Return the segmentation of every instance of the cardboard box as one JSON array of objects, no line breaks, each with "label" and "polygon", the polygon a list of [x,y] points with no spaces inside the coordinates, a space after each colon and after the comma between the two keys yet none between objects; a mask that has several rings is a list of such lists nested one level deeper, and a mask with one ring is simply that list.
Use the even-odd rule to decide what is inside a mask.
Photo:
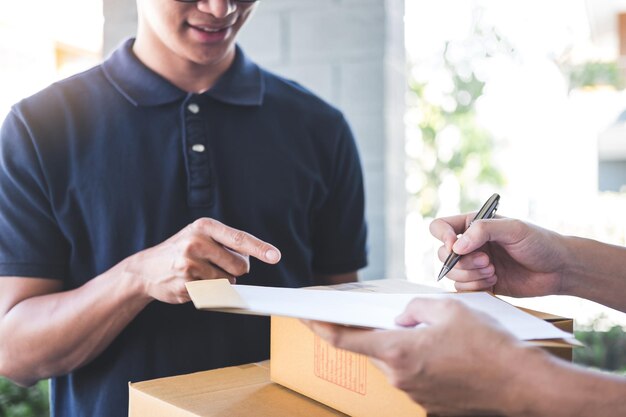
[{"label": "cardboard box", "polygon": [[214,417],[334,417],[346,415],[270,381],[269,374],[269,363],[245,365],[133,383],[129,383],[129,417],[185,417],[189,416]]},{"label": "cardboard box", "polygon": [[[541,340],[543,341],[530,341],[530,343],[543,348],[544,349],[555,356],[567,361],[571,362],[573,358],[573,347],[578,345],[573,345],[569,343],[565,343],[560,341]],[[574,321],[570,318],[566,318],[548,313],[532,310],[527,308],[517,307],[521,310],[540,318],[550,323],[560,329],[573,334],[574,332]]]},{"label": "cardboard box", "polygon": [[[384,375],[365,356],[334,348],[313,333],[297,319],[281,317],[271,317],[271,380],[354,417],[378,417],[382,416],[407,417],[424,417],[428,415],[421,406],[415,403],[403,392],[390,385]],[[387,292],[438,292],[432,288],[395,280],[379,280],[340,286],[338,288],[344,290]],[[558,341],[534,342],[560,357],[571,360],[572,345]],[[525,309],[525,311],[550,321],[561,329],[571,332],[573,328],[573,320]]]}]

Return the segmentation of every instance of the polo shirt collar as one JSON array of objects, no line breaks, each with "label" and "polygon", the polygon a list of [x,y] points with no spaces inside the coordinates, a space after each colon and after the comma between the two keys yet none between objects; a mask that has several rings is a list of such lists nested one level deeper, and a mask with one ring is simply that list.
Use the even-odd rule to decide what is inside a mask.
[{"label": "polo shirt collar", "polygon": [[[184,98],[189,94],[174,85],[144,65],[135,55],[131,49],[135,39],[131,38],[124,42],[102,65],[105,76],[114,87],[128,100],[135,106],[155,106],[173,102]],[[264,82],[261,70],[256,64],[247,58],[239,46],[236,46],[236,54],[232,65],[218,80],[214,86],[203,94],[219,101],[229,104],[246,106],[261,105],[263,101],[264,89]]]}]

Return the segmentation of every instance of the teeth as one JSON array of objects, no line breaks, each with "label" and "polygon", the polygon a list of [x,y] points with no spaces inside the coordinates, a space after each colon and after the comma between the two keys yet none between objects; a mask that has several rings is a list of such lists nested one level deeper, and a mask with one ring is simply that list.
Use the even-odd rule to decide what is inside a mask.
[{"label": "teeth", "polygon": [[218,32],[221,30],[219,29],[202,28],[199,28],[203,31],[213,33]]}]

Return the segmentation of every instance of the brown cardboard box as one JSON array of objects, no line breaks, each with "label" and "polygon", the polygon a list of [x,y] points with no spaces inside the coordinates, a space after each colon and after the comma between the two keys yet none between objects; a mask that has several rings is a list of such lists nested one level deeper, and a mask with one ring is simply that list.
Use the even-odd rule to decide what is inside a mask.
[{"label": "brown cardboard box", "polygon": [[[271,379],[285,386],[270,381],[269,363],[251,364],[133,383],[129,383],[129,417],[185,417],[189,416],[240,417],[316,417],[345,416],[340,410],[356,417],[403,416],[419,417],[426,416],[425,410],[413,402],[402,392],[389,385],[383,374],[364,356],[333,348],[311,332],[297,319],[272,317]],[[381,292],[442,292],[436,288],[417,286],[402,280],[379,280],[327,288],[333,290],[340,289]],[[573,324],[571,320],[552,315],[525,310],[571,333]],[[556,342],[540,343],[560,357],[571,358],[571,346]]]},{"label": "brown cardboard box", "polygon": [[210,417],[329,417],[346,416],[339,412],[279,385],[271,382],[269,378],[269,364],[265,362],[258,364],[251,364],[133,383],[129,383],[129,417],[185,417],[189,416]]},{"label": "brown cardboard box", "polygon": [[[424,417],[428,415],[422,407],[415,403],[403,392],[390,385],[384,375],[365,356],[334,348],[315,335],[297,319],[272,316],[271,322],[271,380],[354,417],[377,417],[381,416],[408,417]],[[399,288],[396,280],[381,280],[374,282],[358,283],[339,287],[347,290],[387,292],[426,292],[422,286],[413,286],[405,281]],[[571,360],[572,346],[558,341],[550,342],[535,342],[562,358]],[[573,327],[573,320],[525,309],[525,311],[552,322],[563,330],[571,332]]]},{"label": "brown cardboard box", "polygon": [[[534,344],[543,348],[555,356],[567,361],[572,361],[573,357],[573,345],[569,343],[565,343],[558,341],[543,340],[541,341],[531,341],[530,343]],[[517,308],[544,320],[550,323],[560,329],[573,334],[574,332],[574,324],[573,319],[559,316],[548,313],[542,312],[520,307]]]},{"label": "brown cardboard box", "polygon": [[332,347],[312,332],[297,319],[272,316],[271,321],[271,380],[347,414],[356,417],[404,416],[423,417],[427,415],[424,409],[413,401],[403,392],[391,386],[384,375],[365,356]]}]

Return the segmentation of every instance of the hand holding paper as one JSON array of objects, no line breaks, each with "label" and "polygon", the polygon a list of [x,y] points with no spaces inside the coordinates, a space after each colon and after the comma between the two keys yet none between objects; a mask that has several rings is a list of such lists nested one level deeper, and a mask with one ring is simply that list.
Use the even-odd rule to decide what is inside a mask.
[{"label": "hand holding paper", "polygon": [[361,327],[383,329],[402,329],[395,320],[414,297],[441,299],[456,299],[473,309],[486,313],[520,340],[572,338],[571,334],[558,329],[546,322],[521,311],[507,303],[486,293],[396,294],[368,293],[358,292],[264,287],[237,285],[230,285],[227,280],[211,280],[187,282],[187,288],[196,308],[224,311],[244,314],[285,316]]},{"label": "hand holding paper", "polygon": [[414,329],[379,331],[364,330],[314,321],[307,324],[313,331],[337,348],[359,353],[372,358],[374,363],[385,375],[391,384],[401,389],[430,413],[450,415],[509,415],[508,390],[518,382],[525,366],[543,361],[549,362],[548,355],[519,341],[486,314],[470,309],[463,303],[449,298],[415,298],[399,317],[399,323],[410,326],[421,322],[429,325]]}]

